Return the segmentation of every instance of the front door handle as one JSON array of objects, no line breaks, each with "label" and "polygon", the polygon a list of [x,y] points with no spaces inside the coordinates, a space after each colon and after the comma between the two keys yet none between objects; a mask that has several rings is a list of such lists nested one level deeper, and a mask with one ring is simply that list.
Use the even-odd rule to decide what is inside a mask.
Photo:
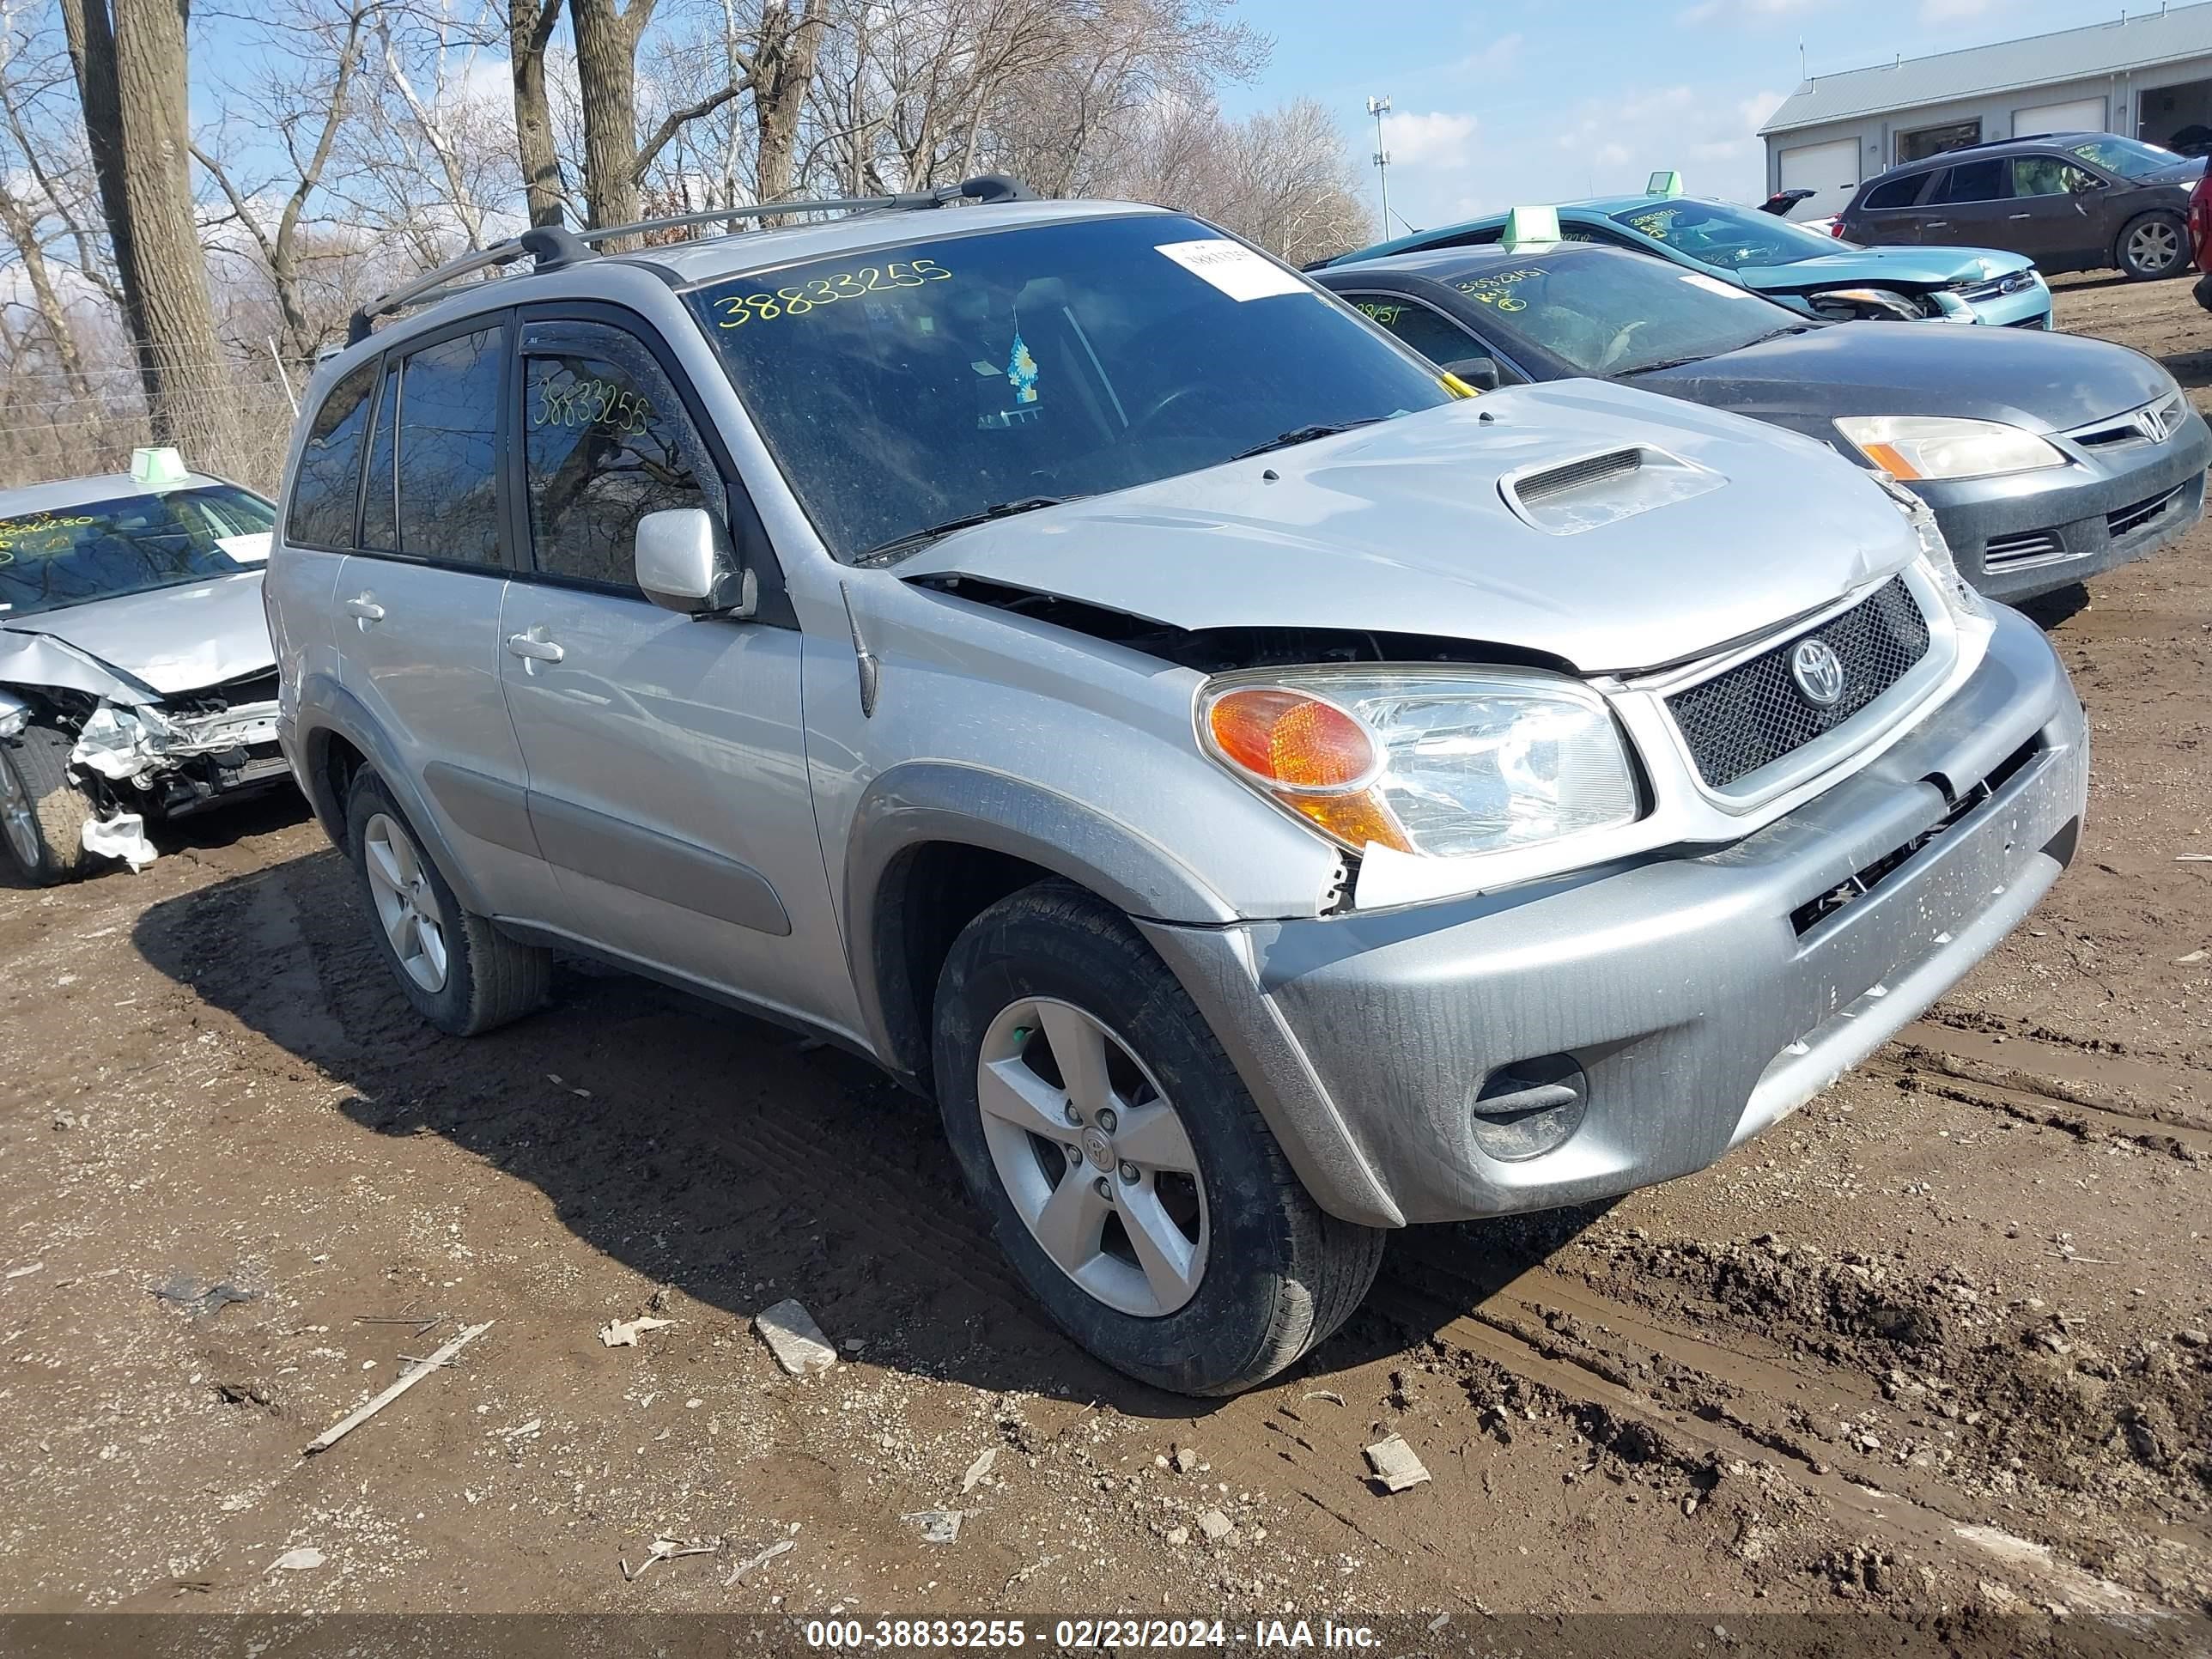
[{"label": "front door handle", "polygon": [[559,663],[563,659],[565,653],[562,646],[542,638],[542,629],[534,629],[530,632],[508,635],[506,644],[510,654],[525,660],[526,672],[533,672],[536,662]]},{"label": "front door handle", "polygon": [[2008,216],[2010,220],[2015,222],[2030,220],[2033,216],[2030,213],[2021,213]]},{"label": "front door handle", "polygon": [[384,607],[374,602],[369,592],[364,591],[361,595],[345,602],[344,608],[348,614],[356,618],[362,630],[365,632],[370,624],[382,620],[386,613]]},{"label": "front door handle", "polygon": [[1924,222],[1923,229],[1940,229],[1948,228],[1948,222],[1939,221]]}]

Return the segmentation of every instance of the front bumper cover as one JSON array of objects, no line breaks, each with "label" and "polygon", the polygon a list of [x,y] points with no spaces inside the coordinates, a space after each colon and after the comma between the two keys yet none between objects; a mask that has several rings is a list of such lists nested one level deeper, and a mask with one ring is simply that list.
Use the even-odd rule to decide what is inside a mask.
[{"label": "front bumper cover", "polygon": [[[1988,655],[1974,677],[1911,736],[1805,806],[1731,846],[1650,857],[1474,898],[1390,912],[1206,928],[1146,923],[1146,932],[1205,1012],[1316,1201],[1336,1214],[1377,1226],[1464,1218],[1597,1200],[1698,1170],[1802,1103],[1923,1011],[2023,918],[2072,856],[2087,793],[2087,737],[2081,708],[2047,641],[2026,619],[2002,611]],[[1489,1157],[1476,1142],[1470,1109],[1487,1080],[1521,1061],[1568,1055],[1584,1077],[1581,1122],[1562,1145],[1518,1162]]]}]

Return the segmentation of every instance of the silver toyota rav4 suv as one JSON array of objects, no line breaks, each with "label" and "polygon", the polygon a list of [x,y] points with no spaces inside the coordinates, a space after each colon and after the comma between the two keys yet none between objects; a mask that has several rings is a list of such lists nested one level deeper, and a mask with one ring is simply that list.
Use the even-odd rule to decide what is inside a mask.
[{"label": "silver toyota rav4 suv", "polygon": [[1816,444],[1738,416],[1574,380],[1473,398],[1301,276],[1201,221],[1144,206],[1035,201],[1004,179],[928,196],[807,208],[811,221],[596,254],[640,231],[531,231],[369,308],[316,384],[289,463],[267,581],[286,753],[330,835],[349,852],[400,989],[442,1031],[476,1034],[539,1006],[555,952],[586,953],[841,1042],[934,1098],[963,1176],[1027,1285],[1074,1338],[1120,1369],[1170,1389],[1224,1393],[1269,1376],[1328,1335],[1362,1299],[1389,1229],[1593,1200],[1700,1169],[1801,1104],[1923,1009],[2029,911],[2076,846],[2087,766],[2081,709],[2041,632],[1961,584],[1926,510]]}]

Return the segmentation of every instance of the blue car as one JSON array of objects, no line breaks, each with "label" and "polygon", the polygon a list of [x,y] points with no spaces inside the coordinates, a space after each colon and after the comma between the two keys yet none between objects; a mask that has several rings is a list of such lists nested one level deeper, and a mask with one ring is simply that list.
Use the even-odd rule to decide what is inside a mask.
[{"label": "blue car", "polygon": [[[1959,247],[1910,246],[1862,247],[1819,234],[1765,212],[1718,201],[1674,195],[1647,195],[1601,198],[1558,206],[1557,219],[1565,240],[1601,243],[1654,255],[1822,319],[1955,320],[2047,330],[2051,325],[2051,293],[2030,260],[2017,253]],[[1398,253],[1498,243],[1510,216],[1501,213],[1387,241],[1326,263],[1340,265]]]}]

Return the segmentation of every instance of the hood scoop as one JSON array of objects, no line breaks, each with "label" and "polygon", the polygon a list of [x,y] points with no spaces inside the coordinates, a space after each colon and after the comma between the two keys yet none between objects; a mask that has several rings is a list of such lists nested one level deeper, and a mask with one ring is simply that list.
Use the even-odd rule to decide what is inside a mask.
[{"label": "hood scoop", "polygon": [[1499,481],[1500,495],[1518,518],[1534,529],[1557,536],[1583,532],[1720,488],[1725,481],[1719,474],[1650,447],[1629,446],[1595,453],[1536,469],[1513,472]]}]

